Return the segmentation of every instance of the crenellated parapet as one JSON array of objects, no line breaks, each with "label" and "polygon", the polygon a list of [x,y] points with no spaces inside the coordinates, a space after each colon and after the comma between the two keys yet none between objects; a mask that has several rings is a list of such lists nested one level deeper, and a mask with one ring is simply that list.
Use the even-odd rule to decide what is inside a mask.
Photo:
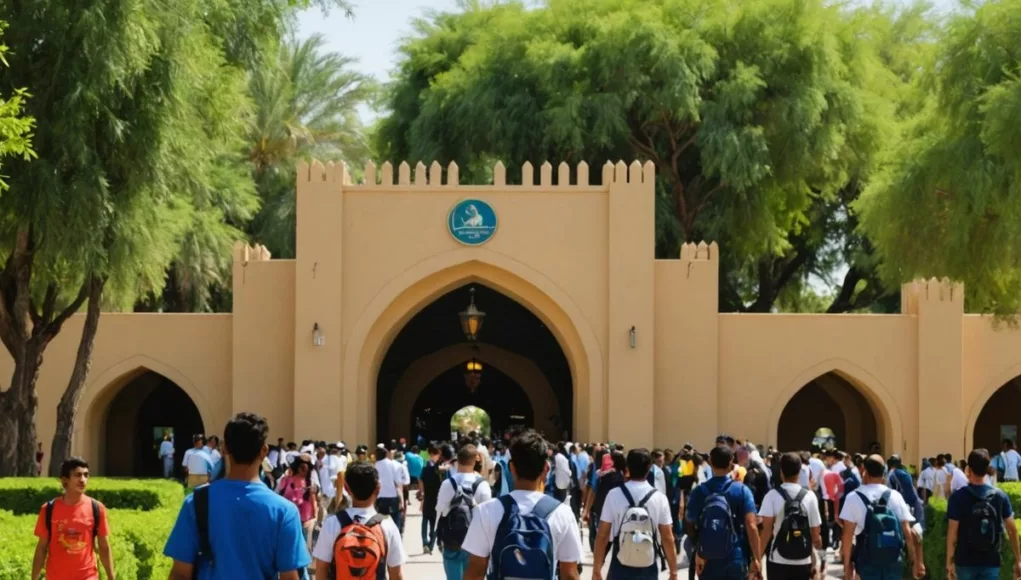
[{"label": "crenellated parapet", "polygon": [[718,261],[719,257],[719,249],[718,245],[715,241],[708,244],[704,240],[697,244],[693,243],[685,243],[681,245],[680,260],[697,261]]},{"label": "crenellated parapet", "polygon": [[272,257],[270,252],[265,246],[258,244],[250,245],[243,241],[237,241],[234,246],[234,261],[236,265],[244,266],[253,261],[269,261]]},{"label": "crenellated parapet", "polygon": [[906,314],[918,314],[921,308],[932,307],[955,310],[963,313],[964,303],[964,283],[953,281],[948,278],[934,278],[919,279],[901,286],[901,313]]}]

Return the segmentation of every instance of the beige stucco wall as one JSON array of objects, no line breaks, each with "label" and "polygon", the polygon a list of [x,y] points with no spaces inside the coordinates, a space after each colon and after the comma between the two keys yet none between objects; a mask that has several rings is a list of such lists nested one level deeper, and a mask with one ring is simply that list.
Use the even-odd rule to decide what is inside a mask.
[{"label": "beige stucco wall", "polygon": [[[526,172],[526,185],[505,185],[502,167],[496,167],[493,186],[458,186],[454,169],[366,167],[367,184],[353,185],[344,166],[315,164],[299,166],[297,260],[272,260],[264,248],[239,244],[234,251],[234,314],[221,315],[104,314],[74,442],[77,452],[100,456],[102,419],[117,390],[146,369],[162,374],[182,387],[195,401],[209,432],[218,432],[232,411],[252,410],[268,416],[274,436],[335,438],[370,444],[376,432],[376,374],[385,351],[406,321],[441,294],[475,280],[512,297],[535,313],[550,329],[565,352],[574,379],[574,436],[581,440],[613,439],[631,445],[677,446],[687,440],[704,447],[721,431],[763,443],[775,443],[779,418],[790,398],[808,383],[829,384],[833,373],[847,380],[867,399],[885,451],[899,451],[912,458],[947,451],[960,455],[969,444],[976,417],[997,388],[1021,373],[1021,330],[996,327],[989,318],[963,314],[963,287],[931,279],[904,287],[902,315],[759,315],[718,313],[719,248],[714,244],[685,245],[678,260],[653,259],[654,167],[635,164],[599,167],[603,185],[589,186],[588,167],[539,167]],[[81,318],[76,316],[48,350],[39,385],[39,434],[47,445],[52,437],[55,409],[72,364]],[[481,198],[493,206],[501,222],[493,239],[479,247],[463,247],[446,232],[447,213],[456,202],[469,197]],[[428,366],[409,370],[399,409],[412,408],[416,373]],[[321,327],[326,344],[312,345],[312,325]],[[630,327],[635,326],[635,347],[629,343]],[[391,424],[408,421],[391,414]]]}]

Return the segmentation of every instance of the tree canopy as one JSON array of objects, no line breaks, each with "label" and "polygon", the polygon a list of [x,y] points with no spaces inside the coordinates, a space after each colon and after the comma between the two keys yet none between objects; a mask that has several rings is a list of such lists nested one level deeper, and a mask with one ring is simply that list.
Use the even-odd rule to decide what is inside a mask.
[{"label": "tree canopy", "polygon": [[875,242],[882,260],[882,274],[891,281],[904,281],[920,276],[946,276],[966,283],[969,308],[1012,315],[1021,310],[1021,52],[1021,0],[999,0],[952,16],[933,63],[927,69],[919,95],[920,110],[910,118],[903,141],[886,155],[884,166],[855,206],[861,215],[863,231]]}]

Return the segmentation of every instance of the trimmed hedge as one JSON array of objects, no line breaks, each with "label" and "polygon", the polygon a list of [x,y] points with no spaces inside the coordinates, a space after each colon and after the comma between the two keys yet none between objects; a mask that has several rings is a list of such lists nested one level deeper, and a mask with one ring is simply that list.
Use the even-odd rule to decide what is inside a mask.
[{"label": "trimmed hedge", "polygon": [[[161,554],[175,521],[184,497],[184,489],[179,483],[166,480],[137,480],[94,478],[89,481],[88,495],[97,499],[107,507],[115,569],[119,578],[146,580],[168,578],[172,561]],[[32,560],[37,541],[34,535],[35,524],[41,505],[60,494],[59,484],[55,479],[39,478],[0,478],[0,580],[22,580],[30,576]]]},{"label": "trimmed hedge", "polygon": [[[180,506],[184,496],[184,489],[181,484],[170,480],[137,480],[102,478],[89,479],[87,494],[101,502],[109,509],[124,509],[148,511],[163,508]],[[17,515],[38,514],[42,505],[63,493],[58,480],[53,478],[2,478],[0,482],[0,510],[7,510]]]},{"label": "trimmed hedge", "polygon": [[[946,580],[946,543],[947,523],[946,518],[947,502],[940,500],[931,500],[926,508],[926,530],[924,540],[924,553],[927,572],[930,580]],[[1013,552],[1009,545],[1009,537],[1004,533],[1004,546],[999,576],[1001,580],[1013,580],[1012,568],[1014,563]],[[1016,517],[1021,509],[1021,484],[1011,483],[998,486],[1008,495]]]}]

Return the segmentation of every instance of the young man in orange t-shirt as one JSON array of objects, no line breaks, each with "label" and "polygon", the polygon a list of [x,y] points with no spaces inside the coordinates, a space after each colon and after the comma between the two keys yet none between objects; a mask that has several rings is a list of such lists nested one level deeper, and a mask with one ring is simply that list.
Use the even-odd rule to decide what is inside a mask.
[{"label": "young man in orange t-shirt", "polygon": [[38,580],[45,563],[46,578],[56,580],[98,580],[99,576],[94,550],[95,541],[98,537],[99,554],[108,580],[115,580],[113,560],[108,539],[109,532],[105,506],[85,495],[89,474],[89,467],[85,460],[79,457],[71,457],[61,464],[60,480],[65,492],[62,496],[43,505],[36,524],[35,534],[39,539],[34,556],[31,580]]}]

